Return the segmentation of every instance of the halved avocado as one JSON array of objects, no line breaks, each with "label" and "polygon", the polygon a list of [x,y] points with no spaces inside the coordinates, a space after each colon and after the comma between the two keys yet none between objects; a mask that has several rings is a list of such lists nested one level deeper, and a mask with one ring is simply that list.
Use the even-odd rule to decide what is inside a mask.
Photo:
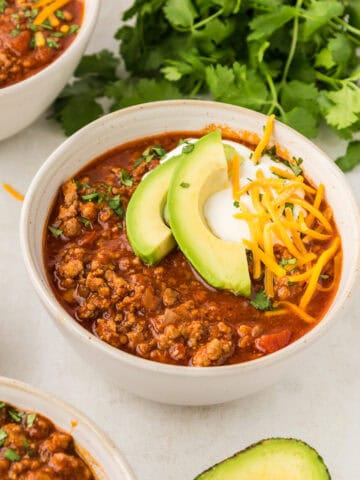
[{"label": "halved avocado", "polygon": [[227,187],[228,183],[228,176],[227,163],[219,131],[214,131],[203,137],[195,144],[194,148],[190,153],[184,154],[182,161],[178,163],[171,180],[167,200],[167,204],[170,226],[173,234],[181,250],[199,273],[210,285],[220,289],[226,289],[240,295],[250,296],[251,285],[245,249],[241,243],[224,241],[215,236],[209,228],[203,214],[203,207],[209,196],[218,191]]},{"label": "halved avocado", "polygon": [[126,215],[127,234],[130,244],[136,255],[140,257],[144,263],[151,265],[156,264],[174,248],[176,244],[170,229],[163,220],[163,211],[171,178],[177,164],[181,161],[182,155],[179,155],[168,160],[161,164],[149,173],[139,184],[131,198],[127,208]]},{"label": "halved avocado", "polygon": [[331,480],[329,472],[321,457],[313,448],[300,440],[283,438],[274,438],[263,440],[255,444],[214,466],[196,477],[195,480]]}]

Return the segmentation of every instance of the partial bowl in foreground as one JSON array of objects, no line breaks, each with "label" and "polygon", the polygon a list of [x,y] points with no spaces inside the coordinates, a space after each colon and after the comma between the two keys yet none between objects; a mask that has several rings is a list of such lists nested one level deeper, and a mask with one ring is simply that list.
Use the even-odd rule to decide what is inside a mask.
[{"label": "partial bowl in foreground", "polygon": [[[50,420],[54,425],[73,437],[77,453],[90,468],[96,480],[135,480],[135,477],[123,456],[116,447],[89,419],[77,410],[66,403],[49,394],[39,390],[29,385],[10,378],[0,377],[0,401],[13,407],[18,411],[33,412],[43,416]],[[36,422],[36,415],[33,414],[32,423]],[[27,418],[27,425],[29,431],[29,422]],[[16,415],[13,416],[16,422]]]}]

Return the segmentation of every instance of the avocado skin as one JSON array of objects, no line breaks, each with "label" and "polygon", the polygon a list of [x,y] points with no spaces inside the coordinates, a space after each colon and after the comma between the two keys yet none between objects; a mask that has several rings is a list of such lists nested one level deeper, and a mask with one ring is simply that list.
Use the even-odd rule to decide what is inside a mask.
[{"label": "avocado skin", "polygon": [[[301,480],[331,480],[331,475],[323,459],[315,449],[305,442],[299,439],[278,437],[273,437],[261,440],[251,445],[209,468],[194,478],[194,480],[237,480],[233,477],[227,479],[223,466],[226,468],[226,464],[231,460],[235,460],[239,457],[255,448],[266,448],[271,443],[282,442],[280,443],[289,442],[290,445],[296,443],[303,449],[305,449],[315,455],[315,459],[319,464],[323,470],[322,475],[317,478],[305,478]],[[252,480],[250,477],[246,480]]]}]

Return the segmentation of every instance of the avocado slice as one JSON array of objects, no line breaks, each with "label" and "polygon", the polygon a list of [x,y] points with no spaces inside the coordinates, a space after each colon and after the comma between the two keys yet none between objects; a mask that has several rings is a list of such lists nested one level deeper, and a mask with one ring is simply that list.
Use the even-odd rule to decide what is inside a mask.
[{"label": "avocado slice", "polygon": [[195,480],[331,480],[329,472],[321,457],[313,448],[300,440],[283,438],[274,438],[263,440],[255,444],[214,466],[196,477]]},{"label": "avocado slice", "polygon": [[244,296],[249,296],[251,291],[251,285],[245,249],[241,243],[224,241],[215,236],[209,228],[204,217],[203,208],[206,201],[212,194],[228,186],[228,178],[227,161],[225,155],[220,132],[214,131],[203,137],[195,144],[194,148],[190,153],[184,154],[182,161],[178,163],[171,180],[167,200],[167,204],[170,226],[173,234],[181,250],[202,277],[211,285],[220,289],[225,289]]},{"label": "avocado slice", "polygon": [[127,234],[130,244],[136,255],[140,257],[145,264],[152,265],[157,263],[175,247],[176,243],[169,228],[164,221],[163,214],[167,193],[171,178],[176,166],[181,159],[183,155],[179,155],[171,158],[158,166],[142,179],[131,198],[126,211],[126,218]]}]

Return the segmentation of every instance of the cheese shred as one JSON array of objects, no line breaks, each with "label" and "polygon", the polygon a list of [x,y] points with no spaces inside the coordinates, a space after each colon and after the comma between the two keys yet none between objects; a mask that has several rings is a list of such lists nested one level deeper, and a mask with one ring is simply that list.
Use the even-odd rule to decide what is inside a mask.
[{"label": "cheese shred", "polygon": [[25,197],[20,193],[16,190],[10,185],[6,183],[3,183],[3,187],[5,190],[6,191],[16,199],[20,201],[23,201]]},{"label": "cheese shred", "polygon": [[252,159],[255,164],[259,163],[261,155],[268,145],[273,130],[273,126],[275,115],[271,114],[268,118],[266,125],[265,124],[264,134],[262,138],[258,144],[253,154]]}]

